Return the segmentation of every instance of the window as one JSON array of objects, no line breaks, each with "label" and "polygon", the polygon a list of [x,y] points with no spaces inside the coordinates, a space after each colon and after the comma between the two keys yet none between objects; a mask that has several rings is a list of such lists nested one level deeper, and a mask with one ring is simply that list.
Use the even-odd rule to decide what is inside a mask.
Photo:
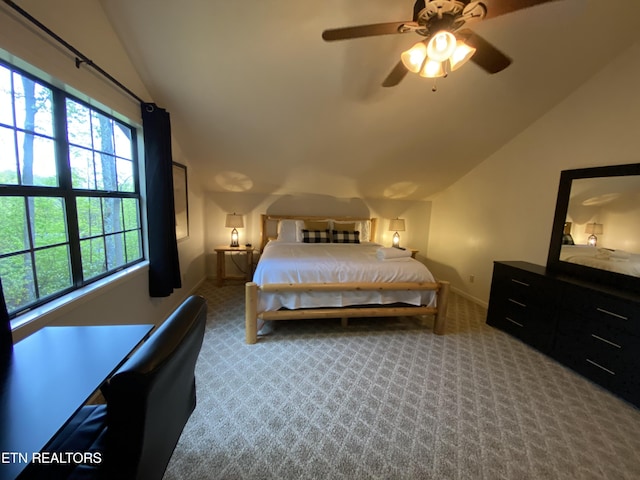
[{"label": "window", "polygon": [[0,63],[0,270],[6,302],[11,317],[140,261],[143,257],[136,141],[136,133],[134,128],[86,104],[63,91],[9,65]]}]

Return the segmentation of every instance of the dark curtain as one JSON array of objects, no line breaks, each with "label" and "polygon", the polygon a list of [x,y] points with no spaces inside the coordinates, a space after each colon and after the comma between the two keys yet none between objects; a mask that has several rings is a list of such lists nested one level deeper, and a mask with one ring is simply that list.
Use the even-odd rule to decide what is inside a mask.
[{"label": "dark curtain", "polygon": [[2,287],[2,282],[0,278],[0,361],[8,357],[12,349],[13,344],[10,321]]},{"label": "dark curtain", "polygon": [[173,188],[171,139],[170,117],[168,112],[154,104],[141,103],[144,135],[148,233],[149,255],[149,292],[151,297],[165,297],[173,293],[174,288],[181,288],[181,281],[175,224],[175,212]]}]

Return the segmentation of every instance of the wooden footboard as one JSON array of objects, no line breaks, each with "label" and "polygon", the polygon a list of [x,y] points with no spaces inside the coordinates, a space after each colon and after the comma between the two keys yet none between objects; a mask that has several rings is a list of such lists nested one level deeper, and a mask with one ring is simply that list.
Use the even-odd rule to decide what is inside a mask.
[{"label": "wooden footboard", "polygon": [[[254,282],[247,282],[245,288],[245,313],[246,343],[253,344],[257,343],[258,321],[315,318],[344,318],[398,316],[405,315],[409,316],[431,314],[435,315],[434,332],[439,335],[444,334],[445,327],[449,288],[449,282],[445,281],[434,282],[408,283],[347,283],[331,284],[327,283],[313,284],[269,284],[260,286]],[[258,297],[260,292],[270,293],[285,292],[324,291],[355,291],[358,290],[372,291],[377,290],[429,290],[436,291],[437,297],[437,307],[417,306],[395,307],[327,308],[258,312]]]}]

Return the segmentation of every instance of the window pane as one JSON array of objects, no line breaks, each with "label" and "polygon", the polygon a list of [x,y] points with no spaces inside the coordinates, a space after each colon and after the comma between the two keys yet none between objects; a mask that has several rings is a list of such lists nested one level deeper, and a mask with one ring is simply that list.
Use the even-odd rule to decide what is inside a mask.
[{"label": "window pane", "polygon": [[114,122],[115,151],[117,156],[127,159],[132,160],[132,132],[130,128],[117,122]]},{"label": "window pane", "polygon": [[122,159],[117,159],[117,175],[118,191],[134,192],[133,164],[131,161]]},{"label": "window pane", "polygon": [[88,148],[92,148],[91,122],[90,109],[72,100],[68,99],[66,101],[67,125],[67,133],[69,142],[76,145],[84,146]]},{"label": "window pane", "polygon": [[79,234],[80,238],[86,238],[104,234],[103,233],[103,227],[101,206],[101,202],[100,198],[92,197],[78,197],[76,201],[78,218]]},{"label": "window pane", "polygon": [[112,270],[121,266],[126,263],[125,255],[124,234],[120,233],[121,234],[110,235],[105,238],[107,253],[107,264],[108,270]]},{"label": "window pane", "polygon": [[109,118],[95,111],[92,111],[92,122],[93,144],[93,148],[98,151],[104,152],[110,154],[115,154],[115,149],[113,131],[113,121]]},{"label": "window pane", "polygon": [[11,83],[11,75],[10,70],[0,65],[0,123],[12,126],[14,125],[13,114],[13,99]]},{"label": "window pane", "polygon": [[37,197],[33,198],[29,198],[32,219],[34,225],[33,236],[33,241],[35,248],[39,247],[53,245],[62,243],[66,243],[68,238],[66,226],[64,201],[62,198],[50,197]]},{"label": "window pane", "polygon": [[16,157],[15,138],[14,130],[9,128],[0,127],[0,183],[5,184],[10,184],[14,185],[18,184],[18,177]]},{"label": "window pane", "polygon": [[0,232],[3,232],[0,236],[0,254],[6,254],[26,250],[30,248],[28,238],[29,238],[27,228],[25,206],[25,201],[23,197],[0,197],[0,211],[3,213],[0,216]]},{"label": "window pane", "polygon": [[102,237],[81,241],[81,251],[83,275],[84,280],[87,280],[106,272],[106,264],[104,244],[104,238]]},{"label": "window pane", "polygon": [[136,229],[140,227],[139,218],[138,200],[134,198],[128,198],[122,200],[124,216],[124,229],[127,230]]},{"label": "window pane", "polygon": [[125,233],[126,250],[126,254],[127,262],[131,262],[142,258],[142,254],[140,237],[140,233],[138,230],[134,230]]},{"label": "window pane", "polygon": [[53,131],[52,93],[50,89],[42,86],[29,78],[14,73],[13,79],[13,83],[15,98],[15,104],[16,126],[30,132],[34,132],[52,137]]},{"label": "window pane", "polygon": [[70,146],[69,151],[70,162],[72,177],[72,184],[73,188],[84,189],[96,189],[93,156],[91,151],[84,148]]},{"label": "window pane", "polygon": [[56,186],[58,185],[56,164],[55,159],[55,146],[53,140],[43,137],[30,134],[25,134],[20,132],[18,135],[18,144],[22,181],[22,185]]},{"label": "window pane", "polygon": [[60,246],[39,250],[35,252],[36,271],[40,297],[48,296],[66,289],[72,286],[70,264],[69,249],[67,245]]},{"label": "window pane", "polygon": [[0,259],[0,277],[2,278],[4,295],[9,314],[20,309],[36,300],[33,275],[32,270],[31,256],[28,254],[22,254]]},{"label": "window pane", "polygon": [[94,156],[96,168],[96,172],[97,188],[101,190],[112,191],[114,192],[118,190],[117,185],[115,162],[115,158],[113,155],[96,153]]},{"label": "window pane", "polygon": [[124,230],[122,214],[122,199],[118,198],[103,198],[103,205],[104,233],[114,233]]}]

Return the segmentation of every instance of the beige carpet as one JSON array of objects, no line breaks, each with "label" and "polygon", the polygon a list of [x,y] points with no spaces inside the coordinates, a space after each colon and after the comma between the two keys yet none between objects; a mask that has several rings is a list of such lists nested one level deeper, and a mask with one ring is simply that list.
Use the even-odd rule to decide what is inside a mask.
[{"label": "beige carpet", "polygon": [[240,284],[218,288],[207,282],[199,292],[209,300],[209,319],[203,347],[196,370],[198,405],[186,427],[166,473],[165,479],[518,479],[640,479],[640,411],[536,351],[485,324],[486,310],[453,293],[446,336],[437,336],[411,319],[353,319],[345,330],[338,320],[274,322],[256,346],[244,344],[244,289]]}]

